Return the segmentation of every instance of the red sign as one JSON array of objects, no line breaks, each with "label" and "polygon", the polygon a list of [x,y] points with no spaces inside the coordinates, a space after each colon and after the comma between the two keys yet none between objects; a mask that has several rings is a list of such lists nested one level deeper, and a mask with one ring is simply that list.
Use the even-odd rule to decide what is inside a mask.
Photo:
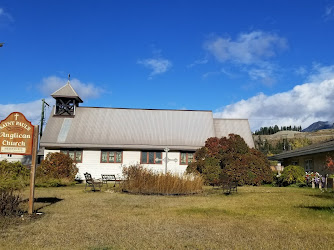
[{"label": "red sign", "polygon": [[34,132],[34,127],[31,122],[27,120],[23,114],[18,112],[13,112],[5,119],[0,122],[0,154],[7,154],[28,155],[32,155],[33,136]]}]

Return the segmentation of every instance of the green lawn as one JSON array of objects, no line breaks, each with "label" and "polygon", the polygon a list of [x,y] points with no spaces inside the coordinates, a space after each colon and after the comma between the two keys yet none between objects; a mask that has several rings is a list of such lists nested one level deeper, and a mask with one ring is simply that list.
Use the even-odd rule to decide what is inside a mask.
[{"label": "green lawn", "polygon": [[[168,248],[179,249],[183,248],[202,249],[333,249],[334,243],[334,198],[333,193],[329,194],[307,188],[247,187],[240,187],[237,192],[230,195],[223,195],[220,190],[206,188],[203,194],[192,196],[149,196],[133,195],[103,190],[102,192],[85,192],[83,184],[71,187],[55,188],[37,188],[35,194],[39,202],[35,203],[35,207],[44,214],[35,219],[29,219],[26,214],[20,221],[11,219],[10,225],[5,226],[6,221],[2,219],[0,233],[0,249],[164,249]],[[28,198],[28,191],[23,195]]]}]

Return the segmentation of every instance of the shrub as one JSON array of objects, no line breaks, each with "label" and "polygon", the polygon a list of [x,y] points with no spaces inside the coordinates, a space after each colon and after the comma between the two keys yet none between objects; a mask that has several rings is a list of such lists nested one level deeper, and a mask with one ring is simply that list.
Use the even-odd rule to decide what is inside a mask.
[{"label": "shrub", "polygon": [[0,216],[7,216],[16,215],[21,213],[19,206],[21,201],[20,195],[16,193],[29,183],[29,169],[20,162],[13,162],[1,161],[0,164]]},{"label": "shrub", "polygon": [[187,173],[197,173],[201,174],[206,184],[215,185],[219,184],[227,177],[233,180],[237,180],[239,184],[258,185],[265,183],[271,183],[273,178],[269,163],[266,157],[259,151],[254,149],[250,149],[242,138],[238,135],[230,134],[229,138],[223,137],[219,139],[215,137],[210,138],[206,141],[205,146],[199,149],[195,153],[195,162],[191,163],[187,168]]},{"label": "shrub", "polygon": [[28,168],[21,163],[19,162],[9,162],[5,160],[4,161],[0,161],[0,189],[4,189],[19,190],[29,184],[29,176],[30,172]]},{"label": "shrub", "polygon": [[64,186],[69,185],[74,183],[75,175],[77,174],[78,170],[75,163],[69,156],[62,153],[55,152],[57,153],[49,153],[46,157],[46,159],[42,161],[41,165],[37,168],[36,177],[36,186]]},{"label": "shrub", "polygon": [[205,160],[204,165],[202,169],[203,177],[205,185],[206,184],[213,185],[219,185],[221,177],[221,169],[219,164],[219,160],[214,158],[209,158]]},{"label": "shrub", "polygon": [[281,175],[278,179],[278,185],[281,186],[287,186],[293,184],[305,184],[305,173],[304,168],[294,165],[290,165],[286,167],[285,167],[281,174]]},{"label": "shrub", "polygon": [[189,175],[179,176],[168,173],[167,174],[155,173],[152,170],[144,168],[140,165],[135,165],[123,169],[123,175],[125,179],[122,185],[122,190],[130,193],[147,194],[172,195],[180,195],[197,193],[202,190],[203,181],[201,177],[196,175]]},{"label": "shrub", "polygon": [[1,190],[0,191],[0,216],[10,216],[17,215],[21,213],[21,211],[19,206],[21,201],[20,195],[13,193],[15,192],[11,189],[3,189]]}]

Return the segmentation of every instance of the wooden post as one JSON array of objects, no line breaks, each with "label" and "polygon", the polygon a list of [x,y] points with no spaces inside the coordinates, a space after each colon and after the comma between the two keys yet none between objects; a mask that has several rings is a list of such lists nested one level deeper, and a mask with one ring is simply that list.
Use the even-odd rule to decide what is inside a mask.
[{"label": "wooden post", "polygon": [[39,127],[38,125],[35,125],[34,128],[33,144],[32,153],[32,161],[30,175],[30,192],[28,208],[28,214],[30,214],[30,216],[33,212],[34,202],[35,181],[35,177],[37,160],[38,141]]},{"label": "wooden post", "polygon": [[325,181],[325,189],[327,192],[328,184],[328,179],[327,181],[328,177],[328,174],[326,174]]}]

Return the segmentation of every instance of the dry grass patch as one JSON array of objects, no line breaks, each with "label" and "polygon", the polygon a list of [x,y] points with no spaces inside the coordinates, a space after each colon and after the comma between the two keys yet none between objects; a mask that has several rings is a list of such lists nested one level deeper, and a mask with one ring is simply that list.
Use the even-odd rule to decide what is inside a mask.
[{"label": "dry grass patch", "polygon": [[240,187],[237,192],[230,195],[223,195],[221,191],[206,187],[202,194],[191,196],[146,196],[107,192],[84,192],[84,185],[79,185],[74,187],[52,188],[36,188],[36,197],[55,197],[60,200],[52,204],[46,203],[36,203],[36,207],[40,207],[39,211],[45,213],[40,218],[27,223],[10,225],[6,230],[0,230],[0,246],[5,249],[164,249],[168,248],[175,249],[187,248],[194,249],[293,249],[310,248],[316,245],[320,249],[330,249],[334,244],[334,215],[332,210],[334,203],[333,195],[323,195],[320,191],[306,188],[250,187]]},{"label": "dry grass patch", "polygon": [[169,173],[165,174],[161,173],[156,173],[139,165],[135,165],[123,169],[123,176],[125,176],[125,180],[122,185],[122,190],[130,193],[143,194],[173,195],[180,195],[193,194],[198,193],[202,191],[203,183],[202,178],[198,175],[189,174],[185,175],[177,175]]}]

